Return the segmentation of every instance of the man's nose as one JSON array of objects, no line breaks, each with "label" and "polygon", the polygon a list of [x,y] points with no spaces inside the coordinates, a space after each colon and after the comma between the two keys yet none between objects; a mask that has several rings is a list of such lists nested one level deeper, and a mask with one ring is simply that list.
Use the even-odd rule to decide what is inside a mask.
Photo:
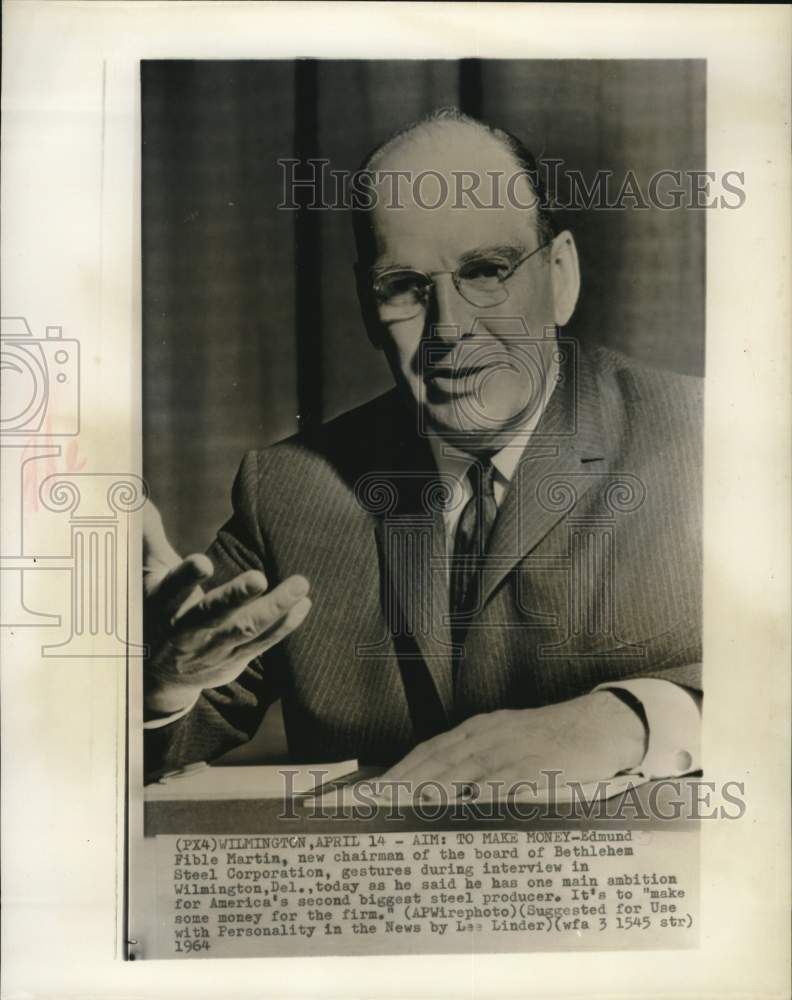
[{"label": "man's nose", "polygon": [[471,307],[459,293],[456,288],[451,275],[441,274],[434,277],[433,307],[430,312],[429,318],[434,337],[441,342],[451,344],[469,335],[474,318],[471,314]]}]

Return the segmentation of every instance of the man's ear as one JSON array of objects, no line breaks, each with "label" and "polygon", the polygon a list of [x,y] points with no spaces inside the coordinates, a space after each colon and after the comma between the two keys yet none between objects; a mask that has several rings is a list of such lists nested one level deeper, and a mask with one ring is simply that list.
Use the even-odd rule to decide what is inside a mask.
[{"label": "man's ear", "polygon": [[555,323],[559,327],[566,326],[573,313],[578,299],[580,288],[580,276],[578,254],[572,233],[565,230],[556,236],[550,248],[551,258],[551,275],[553,294]]},{"label": "man's ear", "polygon": [[383,348],[382,330],[368,278],[368,269],[357,261],[354,265],[354,270],[358,300],[363,320],[370,342],[375,349],[379,350]]}]

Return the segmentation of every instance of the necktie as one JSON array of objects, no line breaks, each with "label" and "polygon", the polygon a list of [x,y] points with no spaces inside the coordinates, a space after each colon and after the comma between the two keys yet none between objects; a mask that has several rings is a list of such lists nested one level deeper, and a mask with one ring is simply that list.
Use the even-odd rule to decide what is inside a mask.
[{"label": "necktie", "polygon": [[487,541],[496,518],[497,510],[493,484],[495,469],[490,460],[474,462],[468,471],[468,476],[472,489],[472,495],[463,509],[456,530],[450,577],[450,609],[452,617],[452,640],[458,644],[463,643],[471,615],[478,609],[481,578],[481,560],[485,554]]}]

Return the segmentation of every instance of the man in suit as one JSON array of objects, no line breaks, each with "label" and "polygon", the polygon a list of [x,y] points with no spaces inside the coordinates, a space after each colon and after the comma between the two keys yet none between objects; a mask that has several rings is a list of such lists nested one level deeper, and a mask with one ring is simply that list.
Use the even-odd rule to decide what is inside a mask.
[{"label": "man in suit", "polygon": [[[146,536],[146,629],[152,652],[145,669],[147,774],[219,755],[253,735],[268,705],[280,698],[292,759],[314,762],[350,758],[391,766],[388,777],[445,784],[540,780],[548,769],[580,781],[604,779],[625,771],[657,777],[685,774],[699,766],[701,387],[697,379],[653,371],[609,351],[582,349],[558,335],[575,309],[581,279],[573,236],[552,230],[528,153],[512,136],[452,111],[442,111],[406,129],[378,148],[365,163],[374,196],[355,213],[358,291],[369,338],[386,356],[397,384],[393,391],[329,423],[312,437],[299,436],[245,457],[234,487],[234,513],[206,555],[181,560],[168,544],[156,513],[149,509]],[[479,178],[477,201],[429,197],[414,183],[394,194],[393,178],[434,177],[439,193],[457,190],[460,176]]]}]

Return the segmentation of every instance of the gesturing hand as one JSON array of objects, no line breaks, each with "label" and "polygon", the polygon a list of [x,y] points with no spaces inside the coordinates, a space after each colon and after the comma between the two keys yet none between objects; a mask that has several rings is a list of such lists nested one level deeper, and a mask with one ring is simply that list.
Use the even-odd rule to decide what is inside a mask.
[{"label": "gesturing hand", "polygon": [[634,711],[608,691],[598,691],[578,698],[536,709],[505,710],[474,716],[455,728],[418,745],[403,760],[381,776],[380,781],[410,781],[413,792],[422,782],[432,781],[418,795],[423,800],[452,800],[464,786],[483,787],[490,781],[502,782],[502,794],[518,782],[535,782],[539,789],[548,784],[547,771],[561,772],[557,782],[603,780],[640,763],[644,753],[645,734],[644,725]]},{"label": "gesturing hand", "polygon": [[265,574],[253,569],[206,593],[200,588],[213,574],[212,562],[204,555],[192,555],[182,561],[166,538],[158,510],[148,502],[144,511],[144,636],[149,649],[144,682],[146,711],[150,715],[172,714],[192,705],[202,690],[233,682],[251,661],[289,634],[304,620],[310,608],[309,584],[302,576],[290,576],[270,592]]}]

